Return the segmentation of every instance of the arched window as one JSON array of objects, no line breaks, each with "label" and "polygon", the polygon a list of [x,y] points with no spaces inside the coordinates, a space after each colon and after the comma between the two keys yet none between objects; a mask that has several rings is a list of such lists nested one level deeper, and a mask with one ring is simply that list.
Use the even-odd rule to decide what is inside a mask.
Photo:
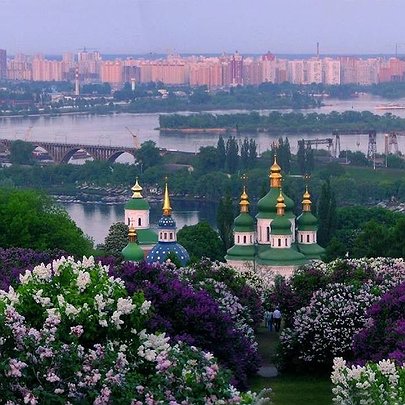
[{"label": "arched window", "polygon": [[281,238],[278,238],[278,247],[281,247]]},{"label": "arched window", "polygon": [[303,236],[301,233],[300,237],[300,241],[302,244],[303,240]]},{"label": "arched window", "polygon": [[310,235],[307,235],[307,243],[311,242],[310,241]]},{"label": "arched window", "polygon": [[141,218],[138,218],[138,226],[141,226],[142,222]]},{"label": "arched window", "polygon": [[164,239],[167,239],[167,232],[165,232],[164,235]]},{"label": "arched window", "polygon": [[287,238],[285,238],[285,246],[288,246]]},{"label": "arched window", "polygon": [[127,222],[129,223],[126,225],[130,226],[130,221],[131,223],[129,216]]},{"label": "arched window", "polygon": [[270,241],[270,227],[267,227],[267,241]]},{"label": "arched window", "polygon": [[243,238],[243,243],[246,244],[247,240],[245,235]]},{"label": "arched window", "polygon": [[253,243],[252,238],[252,236],[250,236],[250,243]]},{"label": "arched window", "polygon": [[237,240],[239,244],[240,242],[240,236],[238,234]]}]

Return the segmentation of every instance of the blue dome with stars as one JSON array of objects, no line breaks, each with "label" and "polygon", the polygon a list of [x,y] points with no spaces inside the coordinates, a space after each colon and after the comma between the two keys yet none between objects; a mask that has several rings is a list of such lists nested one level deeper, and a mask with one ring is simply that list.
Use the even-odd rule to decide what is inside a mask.
[{"label": "blue dome with stars", "polygon": [[173,219],[171,215],[167,216],[162,216],[158,222],[158,227],[167,229],[168,228],[176,228],[176,223],[174,219]]},{"label": "blue dome with stars", "polygon": [[167,256],[171,254],[175,254],[182,265],[182,267],[186,265],[190,258],[188,253],[183,246],[176,242],[158,242],[155,246],[149,253],[146,258],[146,262],[150,264],[153,263],[158,262],[162,264],[166,262]]}]

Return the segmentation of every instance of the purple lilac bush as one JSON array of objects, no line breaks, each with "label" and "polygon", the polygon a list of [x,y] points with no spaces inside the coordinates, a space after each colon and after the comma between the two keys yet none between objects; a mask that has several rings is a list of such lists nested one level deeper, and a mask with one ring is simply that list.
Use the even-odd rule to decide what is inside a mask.
[{"label": "purple lilac bush", "polygon": [[250,404],[254,401],[254,394],[240,393],[231,385],[229,372],[220,368],[212,354],[182,343],[170,344],[164,333],[149,333],[145,327],[150,314],[151,302],[146,300],[141,291],[129,296],[122,280],[110,276],[108,268],[96,263],[92,257],[78,262],[71,258],[58,260],[46,265],[42,264],[20,275],[20,283],[15,290],[12,286],[6,291],[0,291],[0,333],[1,339],[0,362],[0,403],[11,404],[92,404],[97,405],[120,404],[148,404],[152,405],[179,404],[189,405]]},{"label": "purple lilac bush", "polygon": [[18,282],[18,276],[27,270],[32,270],[36,265],[40,265],[42,263],[49,263],[67,254],[63,251],[58,249],[48,250],[40,252],[32,249],[22,248],[10,248],[6,249],[0,248],[0,289],[7,290],[9,286]]},{"label": "purple lilac bush", "polygon": [[377,362],[384,359],[388,359],[395,360],[399,366],[405,363],[405,282],[383,295],[380,300],[370,307],[367,312],[369,319],[368,325],[354,336],[354,343],[353,347],[357,363],[363,364],[368,361]]},{"label": "purple lilac bush", "polygon": [[213,353],[223,365],[229,368],[233,373],[235,380],[239,387],[246,387],[247,376],[257,371],[259,364],[259,357],[256,346],[252,342],[237,326],[229,313],[222,311],[219,304],[207,291],[195,289],[190,282],[180,279],[173,269],[158,264],[150,265],[143,263],[136,264],[127,262],[118,267],[110,267],[110,275],[119,276],[125,283],[127,289],[130,294],[141,290],[147,299],[152,302],[153,314],[149,322],[149,327],[155,331],[165,331],[174,342],[182,341]]}]

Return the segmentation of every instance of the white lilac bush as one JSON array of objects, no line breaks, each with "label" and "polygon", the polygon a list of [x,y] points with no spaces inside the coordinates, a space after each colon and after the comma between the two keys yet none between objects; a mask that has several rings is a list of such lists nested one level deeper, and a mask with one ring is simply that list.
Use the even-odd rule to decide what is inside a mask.
[{"label": "white lilac bush", "polygon": [[391,405],[400,405],[405,404],[405,364],[401,367],[396,365],[392,360],[383,360],[377,363],[369,363],[364,366],[360,366],[356,365],[348,366],[343,358],[334,358],[333,371],[331,377],[332,382],[334,386],[332,390],[334,395],[333,402],[339,405],[374,405],[378,404]]},{"label": "white lilac bush", "polygon": [[371,291],[371,286],[367,284],[358,289],[353,286],[336,283],[314,293],[308,306],[301,308],[294,314],[292,328],[287,328],[281,333],[280,342],[283,355],[287,358],[294,358],[307,363],[331,363],[334,356],[343,356],[351,352],[352,344],[352,339],[355,334],[364,327],[367,321],[366,310],[377,298]]},{"label": "white lilac bush", "polygon": [[63,258],[49,265],[41,265],[21,276],[21,283],[15,290],[11,287],[7,291],[0,291],[0,403],[10,404],[122,404],[147,405],[170,404],[228,404],[253,403],[254,399],[250,393],[242,394],[230,385],[228,372],[220,368],[212,355],[180,342],[173,346],[164,334],[151,334],[145,330],[144,325],[152,306],[140,292],[129,297],[121,279],[108,276],[108,268],[94,262],[93,258],[85,259],[81,262],[76,262],[71,258]]}]

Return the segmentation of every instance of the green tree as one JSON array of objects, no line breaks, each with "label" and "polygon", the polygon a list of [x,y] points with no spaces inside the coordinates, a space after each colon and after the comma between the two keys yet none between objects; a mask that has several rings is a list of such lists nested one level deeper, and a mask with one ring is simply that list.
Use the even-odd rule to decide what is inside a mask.
[{"label": "green tree", "polygon": [[241,162],[241,167],[243,170],[247,170],[250,166],[249,146],[249,142],[248,138],[245,138],[241,146],[241,154],[240,158]]},{"label": "green tree", "polygon": [[331,188],[329,180],[327,180],[322,186],[321,193],[318,204],[318,211],[317,213],[319,221],[318,238],[319,244],[326,247],[334,233],[336,224],[336,204],[334,194]]},{"label": "green tree", "polygon": [[224,245],[226,250],[230,248],[233,244],[233,231],[234,211],[231,197],[228,192],[225,197],[221,198],[219,204],[217,214],[217,226],[220,237]]},{"label": "green tree", "polygon": [[258,154],[257,153],[257,145],[254,139],[251,138],[249,142],[249,168],[253,168],[256,166]]},{"label": "green tree", "polygon": [[370,257],[387,256],[388,250],[390,245],[389,234],[386,227],[379,223],[374,220],[371,220],[365,225],[355,241],[353,251],[354,257]]},{"label": "green tree", "polygon": [[206,147],[200,147],[199,152],[197,156],[197,163],[196,163],[198,171],[202,174],[208,173],[216,170],[217,164],[217,149],[211,145]]},{"label": "green tree", "polygon": [[201,222],[192,226],[185,226],[180,230],[178,232],[177,236],[179,243],[185,247],[189,254],[191,262],[197,262],[203,257],[207,257],[213,260],[218,260],[223,261],[225,252],[223,243],[218,234],[207,222]]},{"label": "green tree", "polygon": [[297,161],[298,166],[300,174],[304,175],[307,174],[306,171],[306,153],[305,149],[304,140],[302,140],[298,142]]},{"label": "green tree", "polygon": [[39,250],[43,250],[56,248],[64,250],[69,253],[79,256],[93,254],[92,243],[74,223],[63,209],[55,205],[49,197],[36,191],[28,190],[2,189],[0,192],[0,246],[5,248],[12,247],[18,247],[31,248]]},{"label": "green tree", "polygon": [[34,162],[33,158],[32,153],[35,148],[33,144],[20,140],[16,140],[11,143],[10,152],[10,160],[12,164],[21,164],[28,165]]},{"label": "green tree", "polygon": [[225,169],[226,153],[225,143],[223,138],[220,134],[218,141],[216,151],[216,166],[218,170],[222,171]]},{"label": "green tree", "polygon": [[120,257],[122,249],[128,244],[128,234],[129,228],[124,222],[118,222],[111,225],[110,227],[104,243],[104,251],[106,255],[110,255]]},{"label": "green tree", "polygon": [[141,147],[137,150],[136,154],[136,158],[138,162],[142,165],[141,171],[143,171],[150,167],[160,164],[162,159],[160,155],[159,148],[156,147],[156,142],[149,140],[141,144]]},{"label": "green tree", "polygon": [[226,148],[226,168],[228,172],[232,174],[236,172],[238,168],[239,164],[239,154],[238,156],[239,149],[236,138],[235,137],[231,137],[227,139]]}]

